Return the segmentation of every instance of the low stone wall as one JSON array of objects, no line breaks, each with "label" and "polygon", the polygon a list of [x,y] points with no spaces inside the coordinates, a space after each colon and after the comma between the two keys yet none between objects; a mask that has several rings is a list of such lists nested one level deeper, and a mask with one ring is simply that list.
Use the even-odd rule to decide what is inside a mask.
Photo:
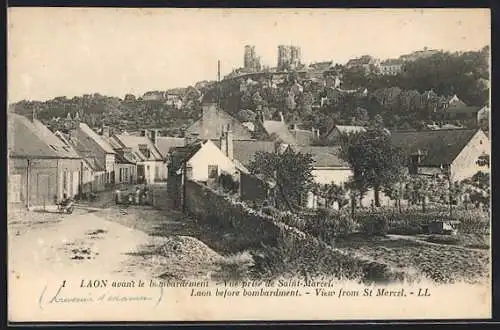
[{"label": "low stone wall", "polygon": [[271,217],[248,207],[245,203],[233,201],[228,197],[220,194],[208,187],[193,181],[188,181],[186,188],[186,204],[187,212],[198,220],[209,224],[215,227],[222,227],[231,228],[244,240],[253,242],[257,246],[261,244],[275,247],[284,241],[290,241],[292,245],[309,247],[314,250],[321,251],[327,256],[328,264],[339,273],[348,277],[357,277],[363,280],[374,281],[402,280],[406,278],[405,270],[395,268],[368,258],[364,256],[356,256],[331,246],[320,240],[295,228],[278,221]]},{"label": "low stone wall", "polygon": [[199,220],[219,228],[228,228],[242,235],[246,235],[246,239],[251,238],[255,240],[255,244],[260,244],[260,242],[270,245],[276,245],[276,239],[279,234],[279,228],[271,221],[263,221],[262,215],[250,209],[243,203],[237,203],[233,202],[226,196],[219,194],[207,186],[189,180],[186,184],[186,207],[188,212]]}]

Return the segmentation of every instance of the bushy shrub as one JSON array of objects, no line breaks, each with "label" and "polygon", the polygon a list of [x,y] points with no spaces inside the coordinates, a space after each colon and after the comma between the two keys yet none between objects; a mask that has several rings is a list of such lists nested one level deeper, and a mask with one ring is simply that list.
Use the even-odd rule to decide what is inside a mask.
[{"label": "bushy shrub", "polygon": [[304,230],[306,226],[307,221],[302,217],[294,214],[290,212],[281,212],[278,216],[276,220],[277,220],[284,223],[288,225],[296,228],[300,230]]},{"label": "bushy shrub", "polygon": [[489,233],[490,225],[490,221],[488,213],[474,210],[469,211],[462,211],[458,212],[454,218],[460,222],[457,229],[461,233],[476,233],[480,234],[485,233]]},{"label": "bushy shrub", "polygon": [[219,184],[225,192],[234,193],[238,192],[239,188],[239,182],[233,178],[231,174],[225,173],[221,173],[218,178],[218,182]]},{"label": "bushy shrub", "polygon": [[374,235],[378,236],[387,234],[390,220],[390,214],[383,212],[373,212],[369,213],[361,215],[363,216],[358,215],[357,218],[361,228],[359,229],[364,233],[370,235]]},{"label": "bushy shrub", "polygon": [[344,237],[356,231],[357,229],[357,224],[351,217],[347,211],[338,211],[326,208],[321,208],[317,210],[315,215],[310,218],[306,225],[304,230],[312,235],[322,239],[328,242],[332,241],[336,237]]}]

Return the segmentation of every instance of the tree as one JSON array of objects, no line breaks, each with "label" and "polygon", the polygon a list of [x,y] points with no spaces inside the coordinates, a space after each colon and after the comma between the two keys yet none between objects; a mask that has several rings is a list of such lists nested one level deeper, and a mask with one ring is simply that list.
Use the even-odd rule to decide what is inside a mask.
[{"label": "tree", "polygon": [[296,106],[295,96],[291,93],[288,93],[288,94],[285,99],[285,104],[287,109],[290,110],[295,110]]},{"label": "tree", "polygon": [[353,172],[354,181],[359,190],[373,188],[375,197],[375,206],[380,206],[380,202],[379,193],[383,187],[393,184],[398,181],[403,172],[403,155],[402,151],[391,143],[390,136],[387,132],[380,128],[369,128],[364,132],[345,135],[341,139],[341,158],[348,162]]},{"label": "tree", "polygon": [[252,122],[256,120],[256,113],[250,110],[243,109],[238,112],[237,117],[241,122]]},{"label": "tree", "polygon": [[346,192],[344,188],[340,185],[333,183],[328,184],[315,184],[315,194],[325,199],[326,208],[328,207],[334,202],[338,203],[339,208],[346,204]]},{"label": "tree", "polygon": [[293,151],[292,147],[288,147],[283,151],[279,151],[278,147],[276,152],[264,152],[260,151],[256,153],[249,167],[252,174],[261,174],[267,179],[275,181],[282,199],[290,211],[294,211],[303,205],[304,198],[310,189],[313,182],[312,169],[313,160],[311,155]]}]

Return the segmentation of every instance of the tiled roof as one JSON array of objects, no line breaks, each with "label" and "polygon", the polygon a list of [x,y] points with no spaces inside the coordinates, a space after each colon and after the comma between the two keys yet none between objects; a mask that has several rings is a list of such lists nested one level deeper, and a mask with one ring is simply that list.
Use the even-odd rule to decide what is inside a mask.
[{"label": "tiled roof", "polygon": [[345,168],[349,167],[348,163],[343,160],[339,157],[340,149],[339,147],[323,146],[294,146],[293,149],[302,153],[310,153],[314,161],[312,165],[316,168],[329,167],[338,167]]},{"label": "tiled roof", "polygon": [[73,149],[69,147],[59,138],[38,120],[32,121],[25,117],[14,113],[8,113],[8,148],[11,156],[41,158],[70,158],[77,159],[81,158]]},{"label": "tiled roof", "polygon": [[428,166],[450,165],[471,139],[478,131],[478,129],[456,129],[442,130],[410,131],[393,131],[391,134],[391,140],[393,144],[401,148],[408,155],[421,151],[425,155],[421,161],[421,165]]},{"label": "tiled roof", "polygon": [[175,147],[180,147],[185,145],[185,139],[183,138],[171,137],[158,137],[157,136],[156,145],[158,149],[164,158],[168,155],[170,148]]},{"label": "tiled roof", "polygon": [[[115,139],[125,147],[130,148],[135,155],[141,158],[141,160],[163,160],[164,158],[156,147],[149,138],[144,136],[122,135],[115,135],[113,138]],[[150,152],[150,156],[148,159],[139,149],[139,145],[146,144],[149,148]]]}]

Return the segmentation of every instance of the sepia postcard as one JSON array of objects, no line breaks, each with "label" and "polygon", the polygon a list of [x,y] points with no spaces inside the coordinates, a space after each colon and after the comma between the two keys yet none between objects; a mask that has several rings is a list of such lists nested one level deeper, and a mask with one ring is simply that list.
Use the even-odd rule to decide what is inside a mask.
[{"label": "sepia postcard", "polygon": [[60,8],[10,7],[8,11],[8,313],[9,322],[360,320],[491,319],[490,143],[490,11],[486,9],[286,9]]}]

